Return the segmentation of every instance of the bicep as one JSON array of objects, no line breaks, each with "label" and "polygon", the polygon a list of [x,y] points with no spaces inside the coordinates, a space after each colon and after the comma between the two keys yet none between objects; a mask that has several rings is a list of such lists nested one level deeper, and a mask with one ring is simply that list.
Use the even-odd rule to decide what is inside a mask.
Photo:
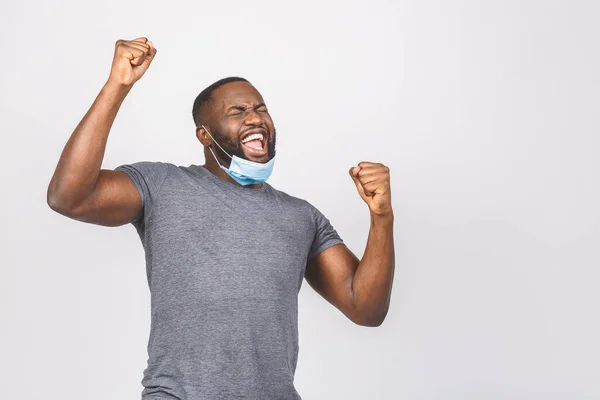
[{"label": "bicep", "polygon": [[77,207],[71,213],[70,217],[79,221],[106,226],[118,226],[126,224],[132,221],[142,210],[142,200],[138,190],[131,178],[125,173],[121,171],[108,170],[102,169],[99,174],[96,186],[93,192]]},{"label": "bicep", "polygon": [[359,259],[349,250],[345,244],[342,243],[332,246],[323,251],[308,262],[305,273],[305,277],[310,286],[325,299],[337,308],[349,318],[353,320],[354,305],[352,289],[352,281],[357,267],[359,263]]}]

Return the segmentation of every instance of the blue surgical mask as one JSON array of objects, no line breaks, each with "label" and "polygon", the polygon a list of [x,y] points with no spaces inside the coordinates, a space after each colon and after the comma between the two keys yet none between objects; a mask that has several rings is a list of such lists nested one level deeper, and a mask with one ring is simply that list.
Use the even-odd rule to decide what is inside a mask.
[{"label": "blue surgical mask", "polygon": [[217,146],[231,158],[229,169],[221,165],[218,159],[210,147],[209,149],[222,170],[226,172],[229,176],[241,185],[245,186],[265,182],[271,174],[273,169],[275,157],[265,163],[258,163],[237,157],[236,155],[231,156],[216,142],[208,130],[202,124],[202,126]]}]

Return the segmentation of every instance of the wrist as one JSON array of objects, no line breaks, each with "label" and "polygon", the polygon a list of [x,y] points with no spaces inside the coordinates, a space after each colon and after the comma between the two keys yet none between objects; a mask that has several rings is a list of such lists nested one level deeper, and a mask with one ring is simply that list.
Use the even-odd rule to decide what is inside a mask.
[{"label": "wrist", "polygon": [[109,80],[105,83],[100,92],[99,97],[103,103],[114,104],[118,106],[122,103],[127,96],[132,87],[113,82]]},{"label": "wrist", "polygon": [[123,95],[123,96],[127,95],[130,90],[132,89],[133,85],[133,84],[129,85],[123,84],[119,82],[115,81],[114,81],[109,78],[102,88],[102,91],[116,95]]},{"label": "wrist", "polygon": [[371,223],[376,224],[392,224],[394,220],[394,217],[393,210],[389,210],[381,213],[375,213],[371,211],[370,214]]}]

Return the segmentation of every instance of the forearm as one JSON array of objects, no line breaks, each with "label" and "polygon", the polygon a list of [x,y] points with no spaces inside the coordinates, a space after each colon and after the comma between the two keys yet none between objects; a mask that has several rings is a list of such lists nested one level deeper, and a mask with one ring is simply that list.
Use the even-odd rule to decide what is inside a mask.
[{"label": "forearm", "polygon": [[74,206],[87,197],[94,189],[99,174],[105,151],[109,132],[120,107],[131,87],[115,84],[109,81],[103,87],[90,108],[70,137],[64,148],[48,188],[48,203],[53,206],[67,209]]},{"label": "forearm", "polygon": [[378,325],[382,323],[387,313],[390,301],[395,264],[393,234],[393,212],[386,216],[378,216],[371,214],[370,230],[364,254],[355,272],[352,283],[352,289],[357,318],[366,325]]}]

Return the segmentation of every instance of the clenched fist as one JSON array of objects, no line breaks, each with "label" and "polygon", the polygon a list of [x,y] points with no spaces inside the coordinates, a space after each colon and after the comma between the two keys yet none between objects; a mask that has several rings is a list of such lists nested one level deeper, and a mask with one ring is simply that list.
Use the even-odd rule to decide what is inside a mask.
[{"label": "clenched fist", "polygon": [[358,192],[361,197],[367,204],[372,214],[379,216],[393,216],[391,202],[390,179],[389,168],[382,164],[378,163],[364,162],[360,162],[358,166],[350,168],[349,173],[355,184]]},{"label": "clenched fist", "polygon": [[144,37],[131,40],[118,40],[115,44],[115,51],[109,78],[109,82],[130,87],[143,76],[155,56],[157,51],[154,47],[151,41]]}]

